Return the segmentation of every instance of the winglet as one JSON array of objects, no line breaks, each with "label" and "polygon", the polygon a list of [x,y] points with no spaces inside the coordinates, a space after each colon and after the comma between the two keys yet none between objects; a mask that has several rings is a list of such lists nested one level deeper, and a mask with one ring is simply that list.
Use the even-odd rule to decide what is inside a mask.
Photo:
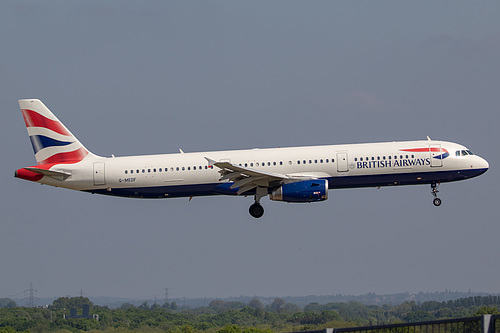
[{"label": "winglet", "polygon": [[203,157],[208,161],[209,165],[213,165],[218,162],[207,157]]}]

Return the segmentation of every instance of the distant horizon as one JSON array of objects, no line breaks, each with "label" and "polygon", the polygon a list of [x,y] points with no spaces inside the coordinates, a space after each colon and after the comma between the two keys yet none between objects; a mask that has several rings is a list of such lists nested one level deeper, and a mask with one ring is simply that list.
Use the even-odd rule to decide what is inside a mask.
[{"label": "distant horizon", "polygon": [[[345,296],[360,296],[372,294],[379,295],[379,296],[384,295],[413,294],[418,294],[422,293],[426,294],[443,293],[463,293],[500,294],[500,291],[498,292],[477,291],[470,289],[466,291],[462,290],[458,290],[444,289],[445,290],[431,291],[416,291],[418,292],[411,291],[393,292],[381,293],[377,292],[353,293],[343,293],[319,294],[289,295],[285,296],[273,295],[269,296],[259,295],[244,295],[244,294],[228,296],[190,296],[192,297],[184,296],[169,297],[169,299],[200,299],[207,298],[216,299],[237,298],[242,297],[246,298],[251,297],[274,298],[297,297],[320,296],[334,296],[338,295]],[[59,296],[39,296],[39,298],[77,297],[81,296],[90,298],[91,297],[106,297],[115,298],[138,299],[154,299],[154,296],[121,296],[99,295],[86,295],[85,291],[81,290],[83,295],[77,294],[74,295],[70,294]],[[28,288],[26,291],[16,293],[14,296],[8,296],[4,293],[0,293],[0,298],[15,298],[18,294],[30,292]]]},{"label": "distant horizon", "polygon": [[[461,291],[443,290],[445,291],[426,292],[420,291],[415,293],[411,292],[406,292],[379,294],[372,292],[357,295],[347,294],[317,295],[295,296],[247,296],[213,297],[171,298],[167,299],[169,303],[176,302],[178,306],[197,307],[208,306],[208,303],[213,300],[230,301],[238,302],[240,298],[242,303],[248,302],[253,299],[263,300],[265,304],[272,303],[273,299],[280,298],[290,301],[291,303],[303,306],[313,302],[304,303],[301,299],[325,299],[325,304],[330,302],[328,298],[332,299],[336,297],[344,298],[345,300],[335,302],[341,303],[352,301],[360,301],[359,299],[366,296],[379,297],[384,297],[385,299],[380,301],[380,304],[400,304],[406,301],[411,301],[411,299],[405,298],[393,299],[393,302],[383,303],[389,301],[391,297],[400,296],[427,296],[427,299],[419,302],[430,300],[438,300],[428,296],[437,295],[441,295],[440,301],[445,301],[465,298],[469,295],[474,296],[499,296],[500,293],[476,292],[471,290],[467,291]],[[100,296],[88,296],[81,296],[87,298],[96,305],[104,306],[105,305],[114,307],[118,307],[124,303],[129,303],[138,305],[146,301],[150,305],[154,304],[155,298]],[[80,295],[73,296],[69,295],[64,296],[50,297],[34,297],[36,306],[42,306],[36,303],[37,300],[55,300],[61,297],[80,297]],[[26,302],[27,298],[0,297],[13,300],[19,306],[24,306],[19,302],[23,301]],[[165,303],[165,298],[156,297],[156,304],[161,305]],[[204,305],[191,306],[183,303],[200,304]],[[365,304],[375,304],[372,299]]]}]

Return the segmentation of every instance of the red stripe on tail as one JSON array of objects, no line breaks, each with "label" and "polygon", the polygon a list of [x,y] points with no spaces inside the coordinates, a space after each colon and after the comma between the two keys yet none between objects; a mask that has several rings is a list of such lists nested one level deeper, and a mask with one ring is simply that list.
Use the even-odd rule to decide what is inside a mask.
[{"label": "red stripe on tail", "polygon": [[34,111],[26,109],[22,109],[22,113],[25,121],[26,127],[41,127],[49,129],[55,132],[64,135],[69,136],[71,135],[60,122],[49,119]]},{"label": "red stripe on tail", "polygon": [[53,164],[51,165],[60,164],[68,164],[77,163],[84,159],[88,154],[88,151],[84,148],[82,147],[74,151],[59,153],[52,156],[38,163],[39,165],[44,164]]}]

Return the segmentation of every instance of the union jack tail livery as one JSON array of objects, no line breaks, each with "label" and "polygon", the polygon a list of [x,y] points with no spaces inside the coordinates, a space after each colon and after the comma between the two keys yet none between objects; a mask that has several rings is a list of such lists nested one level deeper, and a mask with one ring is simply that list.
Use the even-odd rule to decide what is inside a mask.
[{"label": "union jack tail livery", "polygon": [[[60,167],[65,165],[67,166],[76,164],[90,157],[99,158],[99,157],[89,152],[78,140],[57,118],[39,99],[22,99],[19,103],[29,136],[35,155],[37,165],[16,170],[15,177],[32,181],[40,181],[52,185],[54,181],[58,182],[66,180],[72,176],[72,171],[65,170],[61,170]],[[41,181],[44,177],[50,181],[48,182]],[[59,165],[59,167],[54,168],[52,167]]]},{"label": "union jack tail livery", "polygon": [[19,102],[38,165],[15,170],[15,176],[22,179],[58,187],[106,195],[135,198],[171,198],[219,195],[254,196],[254,202],[249,209],[250,215],[256,218],[263,217],[264,209],[260,202],[267,195],[271,200],[294,203],[318,202],[327,200],[329,190],[348,188],[374,187],[430,184],[434,206],[441,206],[441,199],[437,197],[439,184],[464,180],[479,176],[488,170],[489,163],[460,144],[444,141],[428,140],[276,148],[196,152],[151,155],[105,158],[90,153],[41,101],[36,99],[26,99]]},{"label": "union jack tail livery", "polygon": [[19,103],[33,148],[36,160],[38,165],[48,165],[74,163],[82,161],[90,153],[78,140],[57,118],[39,99],[25,99],[19,101]]}]

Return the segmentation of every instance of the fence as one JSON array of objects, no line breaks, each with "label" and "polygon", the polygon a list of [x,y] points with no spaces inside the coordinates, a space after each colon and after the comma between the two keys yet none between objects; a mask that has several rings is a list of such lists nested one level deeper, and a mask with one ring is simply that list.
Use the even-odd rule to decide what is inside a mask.
[{"label": "fence", "polygon": [[422,322],[405,323],[347,328],[328,328],[323,330],[309,331],[305,331],[301,333],[500,333],[500,315],[485,315],[481,316],[473,317],[439,320]]}]

